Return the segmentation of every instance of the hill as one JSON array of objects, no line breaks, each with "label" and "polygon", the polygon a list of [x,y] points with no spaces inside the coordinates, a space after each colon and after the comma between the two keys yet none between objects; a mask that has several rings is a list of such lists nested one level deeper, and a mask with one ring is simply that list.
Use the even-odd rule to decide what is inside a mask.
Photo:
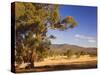
[{"label": "hill", "polygon": [[82,47],[74,45],[64,44],[53,44],[50,46],[50,50],[54,52],[60,53],[64,53],[68,51],[69,50],[73,51],[74,52],[82,52],[80,51],[85,52],[91,54],[96,54],[97,56],[97,48],[90,48]]}]

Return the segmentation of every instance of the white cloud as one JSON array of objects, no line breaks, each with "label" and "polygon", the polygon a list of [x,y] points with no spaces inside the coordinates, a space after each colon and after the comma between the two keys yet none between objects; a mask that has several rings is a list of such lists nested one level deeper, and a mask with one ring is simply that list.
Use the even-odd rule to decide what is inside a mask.
[{"label": "white cloud", "polygon": [[75,39],[85,40],[90,43],[95,43],[96,41],[96,37],[84,35],[80,34],[76,34],[75,37]]},{"label": "white cloud", "polygon": [[75,37],[81,39],[96,39],[93,37],[84,35],[76,34]]},{"label": "white cloud", "polygon": [[94,43],[97,41],[92,39],[91,40],[87,40],[89,41],[87,42]]}]

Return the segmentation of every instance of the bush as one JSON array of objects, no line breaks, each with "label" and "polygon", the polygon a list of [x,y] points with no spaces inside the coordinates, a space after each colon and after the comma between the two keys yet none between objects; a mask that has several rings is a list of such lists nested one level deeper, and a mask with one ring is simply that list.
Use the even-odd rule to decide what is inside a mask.
[{"label": "bush", "polygon": [[79,52],[75,53],[77,58],[79,58],[81,54],[82,53]]},{"label": "bush", "polygon": [[81,55],[85,55],[88,54],[84,51],[81,51],[80,54]]},{"label": "bush", "polygon": [[72,50],[69,49],[66,54],[68,58],[72,58],[71,57],[73,54]]}]

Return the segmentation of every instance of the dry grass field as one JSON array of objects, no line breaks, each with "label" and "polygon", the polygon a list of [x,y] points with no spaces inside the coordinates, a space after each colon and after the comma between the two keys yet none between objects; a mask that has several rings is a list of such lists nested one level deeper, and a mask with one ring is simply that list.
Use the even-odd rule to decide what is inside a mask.
[{"label": "dry grass field", "polygon": [[73,55],[72,58],[68,59],[70,58],[67,58],[67,56],[58,56],[46,58],[45,57],[44,61],[39,62],[35,62],[35,67],[46,66],[53,65],[51,66],[56,65],[60,65],[73,64],[82,64],[80,63],[85,64],[84,62],[92,61],[96,61],[98,59],[95,57],[91,57],[88,55],[81,56],[78,58],[75,57],[75,55]]},{"label": "dry grass field", "polygon": [[21,69],[16,69],[16,72],[20,73],[23,72],[40,72],[47,71],[51,71],[56,70],[54,71],[59,70],[65,70],[80,69],[84,69],[97,68],[97,57],[95,56],[96,57],[91,57],[88,55],[81,56],[78,58],[77,59],[75,55],[74,55],[70,58],[65,57],[67,56],[58,56],[45,58],[44,61],[38,62],[34,62],[35,65],[34,69],[23,69],[25,68]]}]

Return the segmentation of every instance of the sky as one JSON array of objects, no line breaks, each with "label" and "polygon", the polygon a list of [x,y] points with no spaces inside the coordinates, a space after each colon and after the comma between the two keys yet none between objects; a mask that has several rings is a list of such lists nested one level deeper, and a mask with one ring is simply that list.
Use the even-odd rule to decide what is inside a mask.
[{"label": "sky", "polygon": [[47,35],[53,35],[57,38],[50,41],[52,42],[50,43],[55,44],[67,44],[76,45],[84,47],[97,47],[97,9],[96,7],[82,6],[78,6],[66,5],[62,5],[60,6],[59,7],[59,13],[61,17],[62,18],[66,18],[68,16],[72,16],[78,24],[77,25],[75,28],[62,31],[49,29]]}]

